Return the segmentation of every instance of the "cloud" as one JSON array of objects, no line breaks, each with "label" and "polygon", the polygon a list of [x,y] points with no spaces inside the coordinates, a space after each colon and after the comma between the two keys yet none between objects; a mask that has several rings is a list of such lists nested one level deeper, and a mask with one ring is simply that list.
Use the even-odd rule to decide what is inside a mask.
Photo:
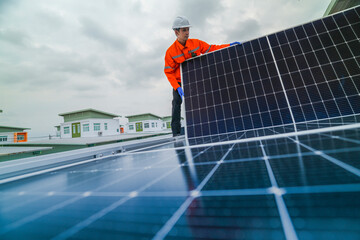
[{"label": "cloud", "polygon": [[27,43],[29,39],[29,37],[27,33],[14,29],[0,29],[0,41],[1,41],[16,45],[25,46]]},{"label": "cloud", "polygon": [[240,41],[245,41],[259,37],[261,33],[261,26],[258,20],[252,18],[248,18],[246,19],[238,22],[234,24],[231,28],[226,31],[227,33],[227,42]]},{"label": "cloud", "polygon": [[95,21],[89,18],[84,17],[80,19],[80,23],[82,24],[82,32],[88,37],[96,41],[101,45],[106,46],[108,46],[116,50],[123,51],[125,50],[127,46],[127,42],[125,38],[123,37],[106,31],[103,26],[100,25]]},{"label": "cloud", "polygon": [[181,15],[187,16],[191,20],[191,24],[200,28],[203,28],[206,24],[206,20],[215,16],[219,13],[224,10],[224,8],[220,1],[214,0],[200,0],[196,1],[190,0],[182,0],[184,1],[180,1],[179,7],[178,14]]}]

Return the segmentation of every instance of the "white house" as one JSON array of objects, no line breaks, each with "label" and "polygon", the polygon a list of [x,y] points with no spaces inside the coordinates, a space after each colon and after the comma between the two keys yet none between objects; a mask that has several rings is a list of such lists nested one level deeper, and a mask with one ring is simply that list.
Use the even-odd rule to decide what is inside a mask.
[{"label": "white house", "polygon": [[131,133],[138,132],[153,132],[162,131],[163,129],[163,123],[162,118],[156,115],[149,113],[143,113],[145,114],[140,114],[136,115],[126,116],[127,119],[128,117],[128,123],[127,132]]},{"label": "white house", "polygon": [[30,128],[13,127],[9,126],[0,126],[0,144],[8,143],[27,142],[28,138],[28,132],[25,132],[25,130],[30,130]]},{"label": "white house", "polygon": [[163,129],[167,129],[171,130],[171,124],[172,116],[166,116],[162,118],[163,124]]},{"label": "white house", "polygon": [[76,111],[64,113],[58,115],[64,117],[64,123],[61,123],[59,129],[61,138],[69,138],[88,137],[107,136],[120,134],[119,123],[119,119],[113,119],[120,116],[114,114],[108,113],[93,109],[85,109],[83,110]]}]

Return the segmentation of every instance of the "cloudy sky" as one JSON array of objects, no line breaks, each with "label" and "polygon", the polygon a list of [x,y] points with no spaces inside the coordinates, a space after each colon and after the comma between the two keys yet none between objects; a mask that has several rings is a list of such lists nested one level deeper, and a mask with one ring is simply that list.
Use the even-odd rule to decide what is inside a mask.
[{"label": "cloudy sky", "polygon": [[129,115],[149,112],[161,116],[171,115],[171,87],[163,72],[165,50],[176,40],[171,27],[174,18],[179,15],[187,16],[193,26],[190,32],[192,38],[197,38],[213,44],[229,43],[235,41],[243,42],[322,17],[331,0],[170,0],[103,0],[99,1],[79,0],[0,0],[0,110],[0,125],[31,128],[30,137],[44,136],[54,134],[55,128],[63,119],[57,114],[88,108],[92,108],[120,115]]}]

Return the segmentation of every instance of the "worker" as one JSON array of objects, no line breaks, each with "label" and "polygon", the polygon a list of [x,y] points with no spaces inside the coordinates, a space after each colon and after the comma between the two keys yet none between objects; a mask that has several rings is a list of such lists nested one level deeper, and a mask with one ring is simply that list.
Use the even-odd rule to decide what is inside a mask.
[{"label": "worker", "polygon": [[229,44],[217,45],[210,45],[203,41],[196,39],[189,39],[189,29],[191,26],[187,18],[183,16],[177,16],[174,21],[172,28],[174,31],[177,39],[175,41],[167,50],[165,56],[165,64],[164,71],[173,89],[172,112],[172,119],[171,124],[172,132],[174,137],[179,136],[181,131],[181,107],[182,101],[184,94],[183,90],[181,86],[180,65],[183,62],[187,59],[206,53],[223,48],[238,44],[241,42],[234,42]]}]

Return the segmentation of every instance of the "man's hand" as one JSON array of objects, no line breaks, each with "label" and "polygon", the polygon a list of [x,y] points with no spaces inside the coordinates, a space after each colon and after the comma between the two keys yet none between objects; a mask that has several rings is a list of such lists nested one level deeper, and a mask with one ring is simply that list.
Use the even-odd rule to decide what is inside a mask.
[{"label": "man's hand", "polygon": [[182,100],[183,100],[184,93],[182,88],[180,86],[179,88],[178,86],[177,91],[179,94]]},{"label": "man's hand", "polygon": [[229,44],[231,45],[229,46],[238,45],[236,44],[241,45],[241,43],[239,42],[233,42]]}]

